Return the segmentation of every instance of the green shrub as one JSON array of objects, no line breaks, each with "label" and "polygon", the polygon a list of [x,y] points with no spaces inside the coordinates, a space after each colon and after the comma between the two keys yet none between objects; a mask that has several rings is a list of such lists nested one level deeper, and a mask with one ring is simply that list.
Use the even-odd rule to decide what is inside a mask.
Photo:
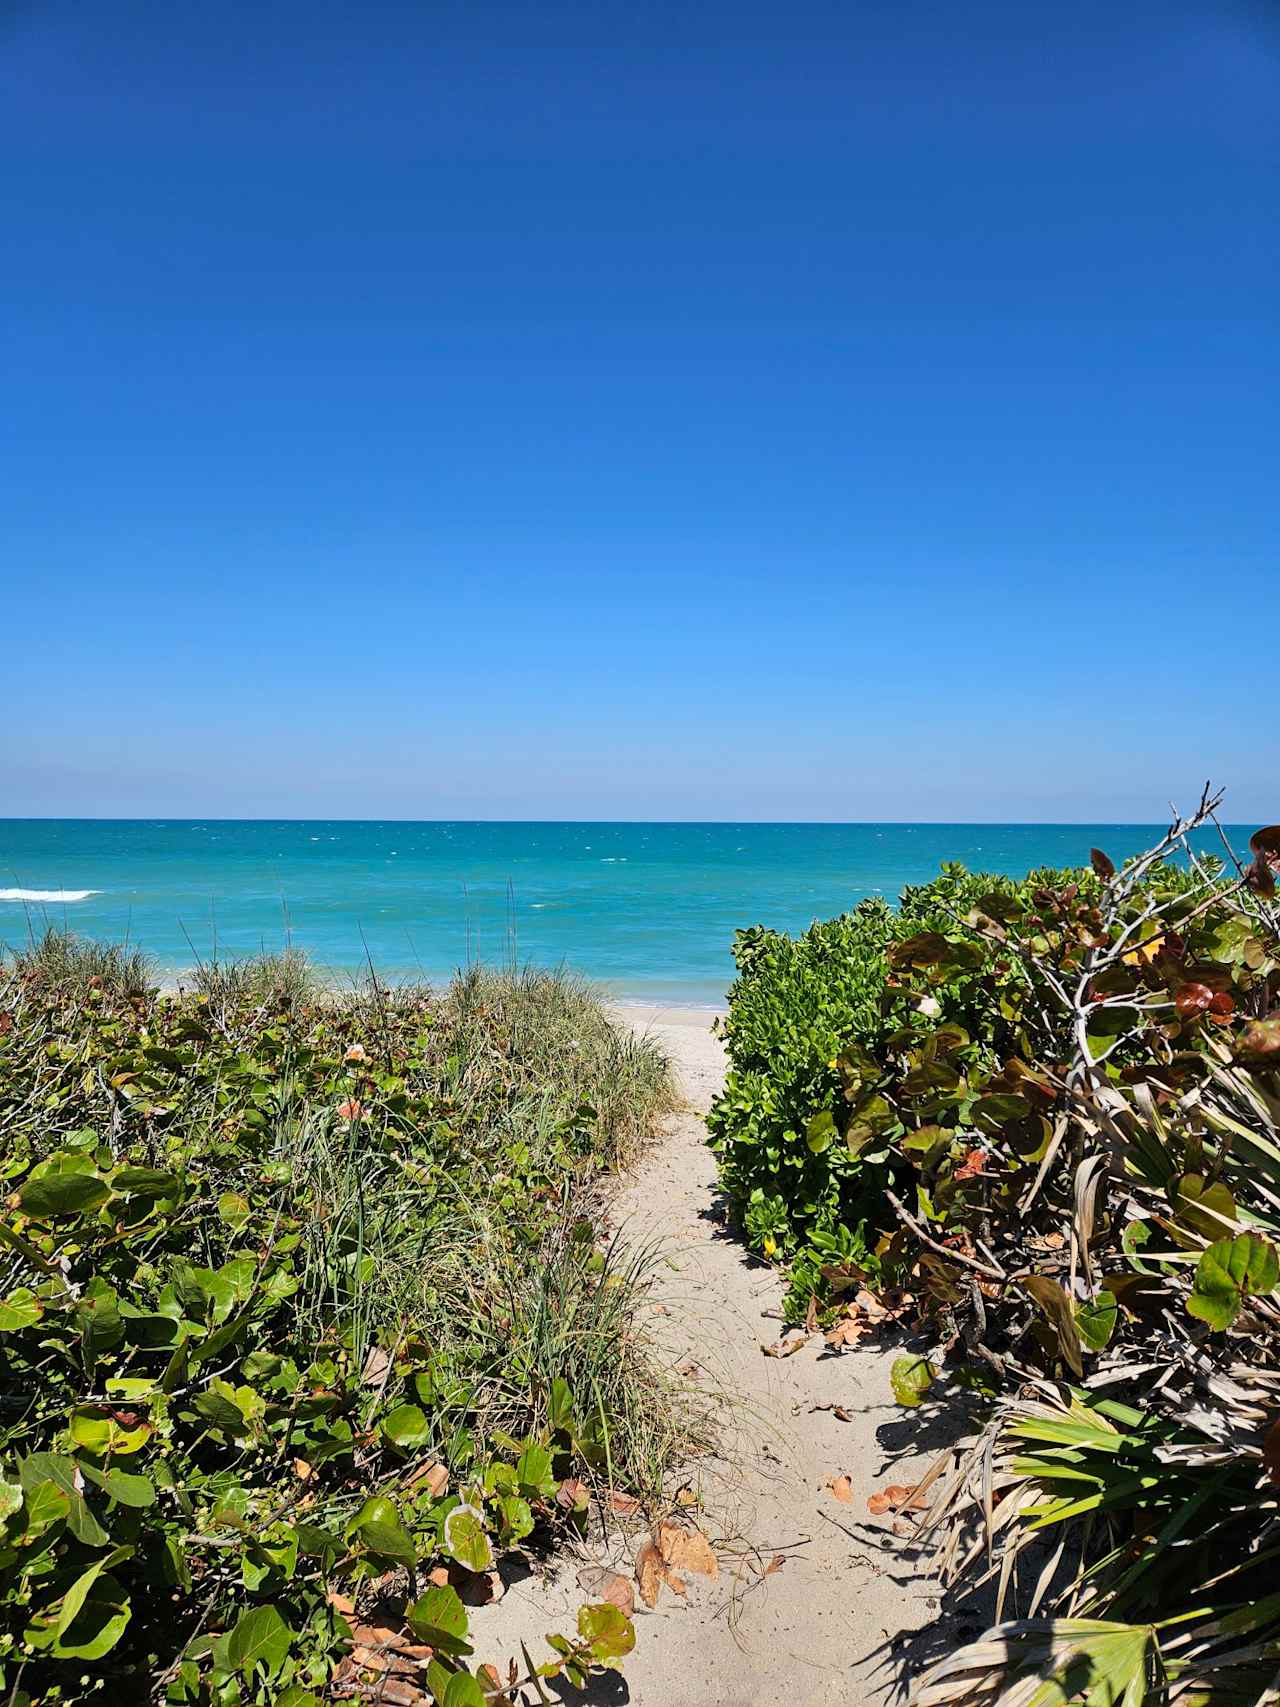
[{"label": "green shrub", "polygon": [[[1119,873],[1102,853],[1081,873],[1037,873],[1013,885],[946,873],[940,883],[908,894],[885,943],[838,971],[850,988],[826,1006],[848,1026],[810,1034],[834,1048],[829,1076],[784,1062],[779,1077],[795,1091],[784,1136],[836,1157],[848,1258],[824,1265],[827,1282],[897,1287],[892,1317],[916,1342],[893,1366],[893,1391],[904,1406],[976,1405],[977,1434],[936,1467],[911,1502],[934,1490],[923,1533],[940,1543],[944,1577],[958,1588],[994,1585],[998,1619],[1015,1596],[1024,1614],[949,1652],[918,1683],[918,1707],[1012,1707],[1012,1703],[1260,1703],[1273,1695],[1280,1656],[1280,1599],[1273,1586],[1280,1459],[1280,919],[1274,902],[1280,827],[1256,833],[1249,865],[1225,866],[1194,854],[1189,832],[1213,815],[1211,800]],[[792,1000],[800,957],[778,950],[772,969]],[[837,1300],[842,1315],[870,1314],[856,1298]],[[807,1199],[787,1227],[813,1225]],[[733,1127],[726,1162],[741,1169]],[[746,965],[734,1001],[755,975]],[[798,1275],[813,1258],[799,1245]]]},{"label": "green shrub", "polygon": [[[894,1125],[879,1091],[875,1062],[904,1021],[905,1003],[894,985],[886,957],[893,944],[915,933],[948,930],[982,895],[996,893],[1013,898],[1061,875],[1038,871],[1019,881],[972,874],[953,863],[928,885],[906,887],[896,911],[877,898],[830,922],[815,923],[798,939],[758,927],[738,933],[733,949],[738,972],[722,1027],[729,1063],[724,1090],[714,1103],[707,1122],[722,1184],[753,1250],[789,1265],[788,1316],[798,1320],[814,1292],[825,1295],[823,1272],[862,1266],[877,1270],[875,1227],[883,1222],[884,1188],[894,1175],[890,1149],[879,1141]],[[942,991],[947,1021],[967,1025],[976,1047],[991,1046],[988,957],[976,956],[967,976],[957,978]],[[850,1121],[864,1141],[849,1143]]]},{"label": "green shrub", "polygon": [[[376,1594],[380,1624],[401,1624],[437,1650],[427,1682],[438,1700],[472,1702],[462,1589],[506,1550],[584,1524],[590,1482],[611,1480],[645,1493],[660,1479],[675,1427],[634,1315],[645,1264],[601,1243],[588,1208],[590,1178],[669,1097],[667,1067],[654,1048],[619,1036],[590,997],[559,979],[471,978],[448,992],[366,990],[307,999],[266,970],[172,999],[90,975],[52,979],[23,959],[0,974],[0,1165],[7,1197],[0,1219],[0,1686],[11,1703],[76,1701],[114,1690],[128,1701],[306,1704],[320,1699],[352,1645],[353,1606]],[[611,1608],[556,1642],[550,1667],[577,1681],[630,1645]],[[433,1566],[455,1573],[449,1584],[427,1584]]]}]

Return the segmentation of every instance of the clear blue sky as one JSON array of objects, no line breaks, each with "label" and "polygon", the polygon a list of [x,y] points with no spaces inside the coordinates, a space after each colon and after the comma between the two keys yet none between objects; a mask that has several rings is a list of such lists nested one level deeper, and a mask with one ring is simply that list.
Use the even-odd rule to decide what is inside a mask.
[{"label": "clear blue sky", "polygon": [[0,809],[4,814],[985,819],[1155,819],[1212,774],[1240,821],[1279,817],[1280,11],[1272,4],[878,0],[406,4],[34,2],[0,7],[0,542],[4,563]]}]

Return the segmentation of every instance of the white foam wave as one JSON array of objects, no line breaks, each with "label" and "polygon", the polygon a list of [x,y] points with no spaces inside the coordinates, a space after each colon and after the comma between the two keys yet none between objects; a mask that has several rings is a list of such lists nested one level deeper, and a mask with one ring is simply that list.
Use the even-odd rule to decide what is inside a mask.
[{"label": "white foam wave", "polygon": [[94,889],[78,890],[43,890],[19,888],[0,888],[0,902],[68,903],[81,901],[102,892]]}]

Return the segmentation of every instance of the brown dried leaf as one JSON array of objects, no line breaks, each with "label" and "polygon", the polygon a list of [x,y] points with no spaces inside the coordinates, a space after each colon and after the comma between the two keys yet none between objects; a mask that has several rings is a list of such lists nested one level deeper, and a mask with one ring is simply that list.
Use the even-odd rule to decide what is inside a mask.
[{"label": "brown dried leaf", "polygon": [[342,1594],[334,1590],[329,1590],[326,1595],[327,1603],[343,1616],[349,1617],[355,1613],[355,1602],[353,1598]]},{"label": "brown dried leaf", "polygon": [[609,1602],[619,1607],[628,1617],[635,1611],[635,1596],[631,1582],[620,1574],[602,1566],[588,1566],[578,1572],[576,1579],[579,1587],[594,1600]]},{"label": "brown dried leaf", "polygon": [[695,1528],[685,1528],[673,1523],[665,1522],[659,1525],[657,1536],[659,1549],[666,1565],[674,1569],[688,1571],[714,1578],[719,1574],[719,1567],[714,1553],[705,1535]]},{"label": "brown dried leaf", "polygon": [[782,1569],[786,1562],[786,1556],[780,1553],[774,1555],[761,1572],[762,1577],[774,1574]]},{"label": "brown dried leaf", "polygon": [[424,1483],[432,1498],[440,1498],[447,1490],[449,1482],[449,1475],[445,1466],[438,1462],[424,1462],[415,1467],[405,1479],[403,1485],[406,1489],[415,1488]]},{"label": "brown dried leaf", "polygon": [[840,1475],[831,1479],[825,1484],[836,1499],[843,1503],[849,1504],[853,1503],[853,1490],[850,1478],[846,1475]]},{"label": "brown dried leaf", "polygon": [[638,1551],[635,1567],[635,1578],[642,1602],[651,1609],[656,1605],[662,1583],[666,1576],[666,1565],[661,1553],[652,1540],[646,1540]]},{"label": "brown dried leaf", "polygon": [[847,1346],[856,1346],[860,1341],[874,1334],[874,1328],[868,1319],[851,1305],[849,1313],[825,1333],[824,1338],[828,1347],[834,1350],[841,1350]]},{"label": "brown dried leaf", "polygon": [[362,1381],[367,1385],[376,1385],[386,1375],[392,1361],[390,1353],[382,1347],[374,1346],[368,1351],[362,1371]]},{"label": "brown dried leaf", "polygon": [[924,1509],[926,1502],[923,1496],[919,1494],[915,1488],[895,1484],[887,1487],[881,1491],[869,1496],[867,1503],[869,1512],[873,1515],[881,1515],[891,1510],[898,1511],[916,1511]]},{"label": "brown dried leaf", "polygon": [[355,1645],[367,1649],[389,1649],[398,1650],[403,1642],[407,1639],[405,1633],[393,1627],[352,1623],[352,1638]]},{"label": "brown dried leaf", "polygon": [[635,1497],[615,1490],[610,1494],[609,1501],[610,1510],[621,1516],[628,1516],[633,1515],[641,1509],[641,1501]]},{"label": "brown dried leaf", "polygon": [[789,1357],[800,1350],[805,1344],[807,1340],[807,1335],[802,1333],[789,1340],[782,1340],[772,1345],[761,1344],[761,1351],[766,1357],[779,1358]]}]

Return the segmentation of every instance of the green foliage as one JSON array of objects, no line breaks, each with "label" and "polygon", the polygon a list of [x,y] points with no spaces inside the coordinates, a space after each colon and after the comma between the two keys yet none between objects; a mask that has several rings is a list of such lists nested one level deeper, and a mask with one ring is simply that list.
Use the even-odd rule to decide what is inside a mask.
[{"label": "green foliage", "polygon": [[[915,1127],[888,1094],[896,1070],[920,1111],[956,1106],[966,1064],[988,1058],[1003,1020],[990,999],[993,955],[975,946],[956,922],[986,898],[997,910],[1023,911],[1033,890],[1064,875],[1040,871],[1017,883],[948,865],[932,883],[905,889],[897,912],[877,898],[794,939],[759,927],[739,933],[733,946],[738,971],[723,1029],[730,1064],[725,1086],[707,1120],[723,1188],[736,1209],[751,1248],[790,1265],[789,1316],[798,1321],[814,1293],[825,1296],[831,1275],[853,1265],[879,1275],[883,1263],[865,1240],[865,1222],[882,1211],[884,1187],[895,1178],[895,1144]],[[1030,1109],[989,1099],[974,1117],[979,1130]],[[1017,987],[1017,970],[1006,966],[1004,975]]]},{"label": "green foliage", "polygon": [[[0,968],[0,1174],[0,1346],[6,1402],[0,1421],[0,1606],[17,1645],[0,1646],[0,1686],[14,1703],[88,1700],[105,1686],[125,1699],[220,1704],[314,1700],[351,1642],[350,1622],[333,1603],[392,1571],[404,1586],[408,1622],[446,1658],[441,1688],[450,1701],[468,1702],[480,1686],[454,1662],[470,1649],[454,1589],[415,1590],[433,1563],[482,1573],[501,1551],[582,1523],[577,1502],[556,1500],[562,1480],[608,1469],[631,1486],[653,1484],[667,1449],[661,1396],[633,1328],[639,1270],[599,1243],[580,1191],[668,1098],[666,1065],[653,1049],[618,1035],[592,998],[560,979],[472,977],[447,992],[364,990],[340,997],[279,980],[277,967],[172,998],[102,974],[100,955]],[[622,1637],[603,1628],[573,1639],[551,1664],[589,1670],[614,1661]]]},{"label": "green foliage", "polygon": [[1280,1472],[1280,920],[1273,902],[1280,828],[1255,835],[1252,865],[1228,867],[1192,856],[1186,824],[1121,872],[1101,853],[1084,869],[999,882],[950,869],[888,916],[878,903],[792,942],[758,931],[739,938],[739,975],[725,1028],[734,1075],[711,1120],[724,1181],[757,1248],[791,1259],[793,1314],[855,1286],[897,1288],[891,1320],[915,1333],[913,1352],[893,1364],[894,1395],[908,1408],[978,1396],[980,1432],[940,1477],[925,1528],[947,1533],[944,1561],[978,1564],[997,1585],[998,1616],[1014,1588],[1031,1612],[942,1660],[919,1685],[931,1707],[1029,1700],[1116,1703],[1264,1699],[1280,1652],[1280,1598],[1273,1593],[1274,1491]]}]

